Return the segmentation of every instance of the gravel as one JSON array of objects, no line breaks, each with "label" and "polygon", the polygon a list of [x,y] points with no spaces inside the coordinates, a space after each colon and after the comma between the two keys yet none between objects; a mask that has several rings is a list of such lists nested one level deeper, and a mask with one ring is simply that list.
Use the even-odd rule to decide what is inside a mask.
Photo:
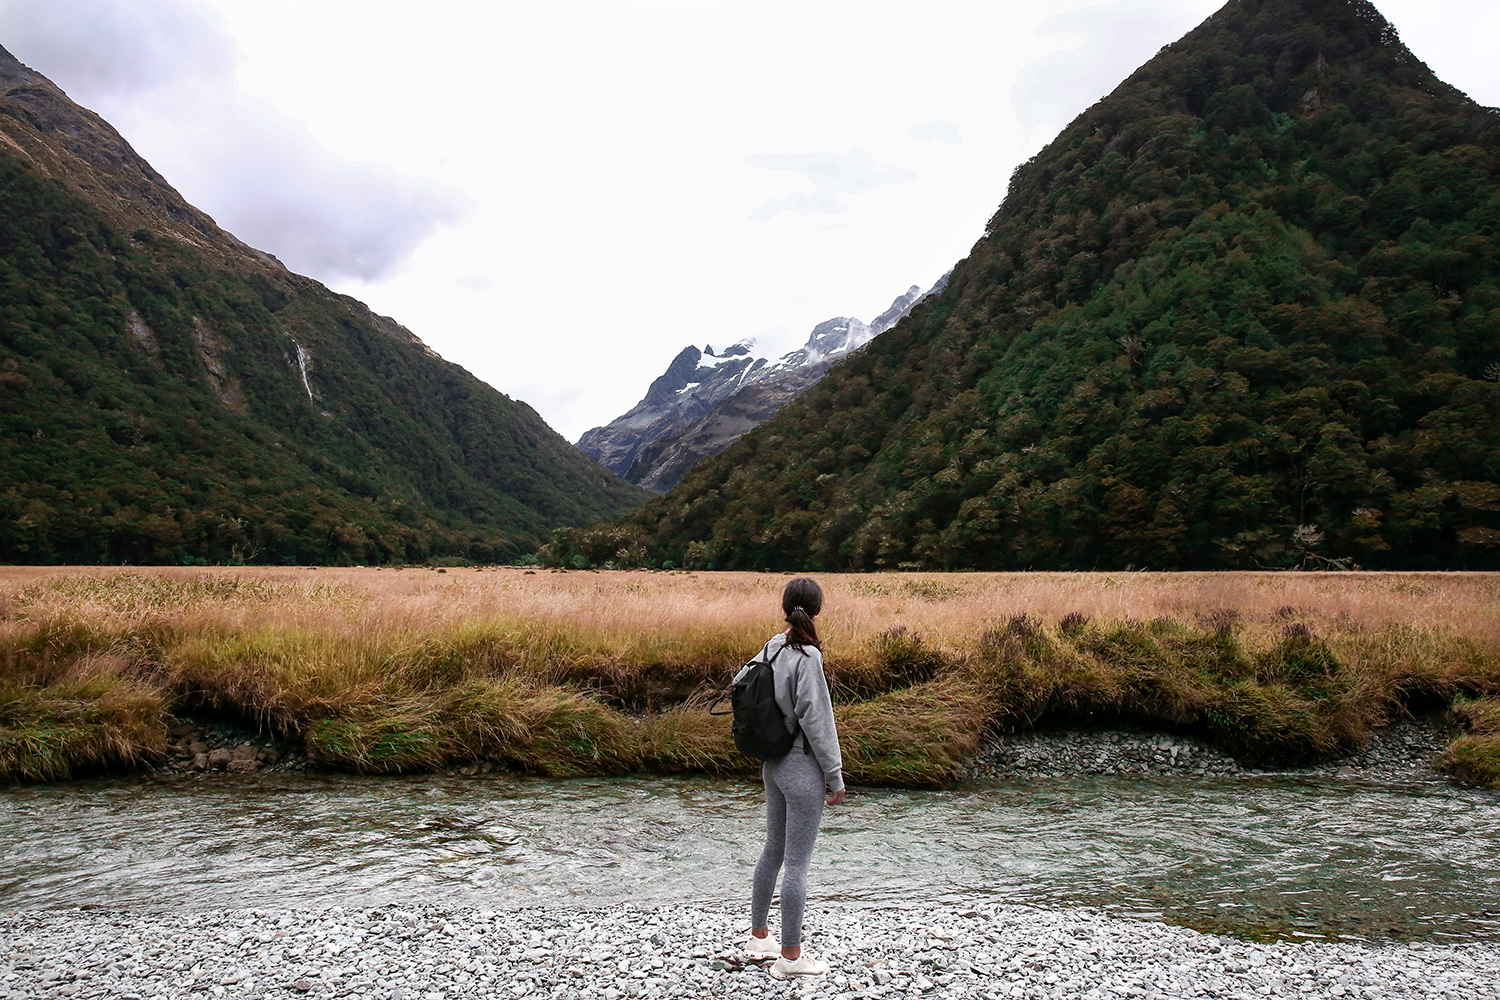
[{"label": "gravel", "polygon": [[1266,996],[1491,998],[1500,979],[1500,949],[1494,942],[1396,945],[1351,941],[1259,944],[1080,909],[914,907],[909,911],[860,909],[810,910],[806,945],[833,966],[826,979],[779,982],[737,953],[745,928],[740,906],[609,910],[539,909],[499,912],[425,906],[291,912],[137,913],[77,910],[0,914],[0,997],[118,998],[378,997],[387,1000],[454,1000],[471,997],[634,998],[695,997],[889,997],[1028,998],[1196,997],[1255,998]]},{"label": "gravel", "polygon": [[[1089,775],[1212,777],[1280,773],[1390,780],[1440,777],[1435,769],[1453,735],[1450,725],[1439,715],[1396,723],[1373,732],[1370,745],[1359,752],[1291,771],[1265,772],[1243,767],[1231,757],[1190,735],[1118,727],[1100,730],[1034,731],[996,737],[982,749],[969,774],[976,780],[1066,777]],[[180,723],[171,729],[168,757],[159,770],[212,775],[215,771],[318,772],[323,769],[299,745],[221,718]],[[450,773],[468,776],[487,774],[496,767],[489,761],[454,767]]]},{"label": "gravel", "polygon": [[[1032,732],[1000,737],[984,749],[973,766],[972,776],[977,779],[1052,777],[1086,775],[1117,775],[1205,777],[1268,773],[1240,766],[1234,759],[1189,736],[1156,731],[1111,729],[1100,731]],[[1440,717],[1403,721],[1373,732],[1370,745],[1358,752],[1285,773],[1390,780],[1437,777],[1435,769],[1451,738],[1450,728]]]},{"label": "gravel", "polygon": [[255,729],[224,719],[216,718],[208,720],[172,720],[168,733],[168,754],[158,770],[209,774],[217,771],[242,774],[259,771],[306,771],[312,768],[297,744],[270,736]]}]

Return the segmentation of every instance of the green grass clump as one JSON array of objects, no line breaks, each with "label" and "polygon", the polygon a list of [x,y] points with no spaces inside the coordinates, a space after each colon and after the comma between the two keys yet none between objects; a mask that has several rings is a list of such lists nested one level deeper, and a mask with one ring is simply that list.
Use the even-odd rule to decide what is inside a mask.
[{"label": "green grass clump", "polygon": [[1462,782],[1487,787],[1500,789],[1500,698],[1462,699],[1455,702],[1451,713],[1466,731],[1459,735],[1449,747],[1439,767],[1446,773]]},{"label": "green grass clump", "polygon": [[0,780],[57,780],[104,769],[136,766],[165,754],[167,702],[163,692],[147,682],[127,676],[116,661],[86,659],[50,676],[30,676],[16,669],[13,657],[0,681]]},{"label": "green grass clump", "polygon": [[963,777],[977,752],[992,706],[987,694],[964,680],[949,678],[927,682],[836,708],[846,779],[857,784],[904,787],[937,787]]},{"label": "green grass clump", "polygon": [[1206,705],[1188,721],[1202,725],[1220,747],[1242,761],[1262,766],[1293,766],[1306,763],[1339,747],[1341,742],[1338,734],[1322,726],[1317,704],[1282,685],[1240,681],[1206,692]]},{"label": "green grass clump", "polygon": [[836,698],[851,699],[871,696],[921,683],[931,679],[951,664],[952,657],[927,644],[922,635],[903,626],[896,626],[879,633],[868,644],[849,655],[825,662],[825,670],[830,687]]},{"label": "green grass clump", "polygon": [[308,720],[303,731],[309,752],[327,764],[365,773],[424,772],[478,760],[494,760],[528,772],[557,776],[628,773],[639,761],[631,720],[584,694],[514,679],[472,680],[456,688],[406,692],[399,698],[380,697]]},{"label": "green grass clump", "polygon": [[1461,735],[1449,746],[1440,765],[1442,770],[1457,781],[1478,786],[1500,789],[1500,733],[1466,733]]},{"label": "green grass clump", "polygon": [[310,752],[329,764],[371,774],[424,771],[480,759],[503,761],[523,770],[552,775],[626,773],[639,759],[627,718],[586,691],[539,678],[512,635],[488,629],[461,629],[455,633],[338,635],[309,632],[284,624],[250,633],[207,634],[180,645],[165,667],[175,684],[216,706],[258,718],[278,728],[303,735]]},{"label": "green grass clump", "polygon": [[447,761],[439,735],[431,729],[429,720],[420,717],[414,718],[401,710],[401,706],[393,706],[385,711],[367,711],[311,720],[303,732],[309,755],[317,760],[362,773],[391,773],[424,772],[440,769]]},{"label": "green grass clump", "polygon": [[[710,715],[708,709],[702,705],[688,704],[640,719],[639,732],[643,768],[660,773],[706,773],[720,775],[745,775],[759,772],[760,762],[741,754],[734,745],[728,717]],[[726,699],[717,710],[728,710]]]},{"label": "green grass clump", "polygon": [[1219,619],[1201,627],[1169,620],[1089,622],[1068,615],[1055,631],[1023,615],[986,635],[970,668],[993,695],[995,720],[1006,729],[1026,729],[1043,721],[1126,720],[1198,731],[1245,763],[1267,766],[1299,764],[1365,740],[1373,714],[1351,715],[1345,703],[1359,694],[1344,683],[1337,659],[1326,644],[1302,628],[1258,655],[1245,648],[1231,624]]}]

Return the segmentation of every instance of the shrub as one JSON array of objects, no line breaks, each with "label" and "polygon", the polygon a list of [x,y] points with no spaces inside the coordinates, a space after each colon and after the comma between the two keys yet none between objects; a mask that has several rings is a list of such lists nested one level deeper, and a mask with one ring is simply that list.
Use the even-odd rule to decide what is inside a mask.
[{"label": "shrub", "polygon": [[926,646],[921,635],[901,625],[882,632],[875,640],[874,659],[887,688],[903,687],[929,680],[946,664],[941,653]]},{"label": "shrub", "polygon": [[1089,622],[1091,617],[1080,612],[1070,612],[1060,619],[1058,629],[1061,634],[1072,637],[1080,635]]},{"label": "shrub", "polygon": [[1303,623],[1294,623],[1283,628],[1281,641],[1268,653],[1256,661],[1256,676],[1266,683],[1279,683],[1302,689],[1316,688],[1325,685],[1339,673],[1340,667],[1337,659],[1326,643],[1321,640]]}]

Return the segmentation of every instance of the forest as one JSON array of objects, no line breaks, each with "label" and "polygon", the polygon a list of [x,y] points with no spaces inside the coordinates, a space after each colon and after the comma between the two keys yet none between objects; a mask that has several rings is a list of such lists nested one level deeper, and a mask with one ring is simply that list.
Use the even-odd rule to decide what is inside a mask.
[{"label": "forest", "polygon": [[0,157],[0,450],[0,562],[153,564],[498,562],[528,555],[554,527],[623,513],[645,496],[574,450],[532,411],[432,353],[401,326],[296,274],[216,265],[199,249],[141,227],[126,233],[88,202],[7,152]]},{"label": "forest", "polygon": [[1015,172],[1003,203],[947,288],[724,453],[695,467],[674,491],[618,522],[558,531],[539,554],[552,565],[841,570],[845,569],[1500,569],[1500,116],[1438,80],[1369,3],[1328,0],[1242,0],[1163,50]]}]

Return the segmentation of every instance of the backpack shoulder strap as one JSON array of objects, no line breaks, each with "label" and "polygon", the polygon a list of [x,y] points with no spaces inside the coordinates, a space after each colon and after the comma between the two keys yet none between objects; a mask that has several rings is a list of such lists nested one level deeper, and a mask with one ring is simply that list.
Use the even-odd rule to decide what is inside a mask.
[{"label": "backpack shoulder strap", "polygon": [[[733,687],[733,683],[729,687],[720,692],[708,706],[709,715],[724,716],[732,714],[732,712],[714,711],[715,707],[728,696]],[[772,666],[780,653],[786,648],[785,643],[774,653],[769,658],[762,661],[768,667]],[[762,649],[760,656],[764,658],[769,642]]]}]

